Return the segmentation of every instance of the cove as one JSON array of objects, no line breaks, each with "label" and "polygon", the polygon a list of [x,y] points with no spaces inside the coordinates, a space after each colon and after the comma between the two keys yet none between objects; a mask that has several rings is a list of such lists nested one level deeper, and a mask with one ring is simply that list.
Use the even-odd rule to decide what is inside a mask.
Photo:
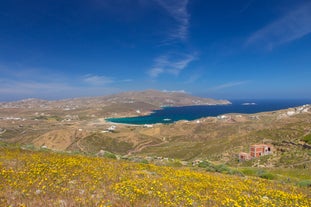
[{"label": "cove", "polygon": [[154,110],[151,114],[144,116],[131,117],[113,118],[109,118],[105,120],[116,123],[131,124],[141,125],[145,124],[168,123],[172,123],[181,120],[187,120],[189,121],[205,117],[214,117],[219,115],[231,113],[248,114],[278,110],[285,109],[311,103],[311,100],[233,100],[231,105],[207,105],[175,107],[166,107],[159,110]]}]

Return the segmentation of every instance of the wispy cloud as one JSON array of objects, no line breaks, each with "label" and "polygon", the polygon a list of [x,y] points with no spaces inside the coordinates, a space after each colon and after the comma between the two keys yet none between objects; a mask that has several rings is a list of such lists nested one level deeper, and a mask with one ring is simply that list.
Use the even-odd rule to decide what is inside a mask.
[{"label": "wispy cloud", "polygon": [[187,8],[188,0],[155,0],[160,6],[168,12],[168,13],[177,23],[176,27],[175,27],[170,31],[169,38],[167,41],[180,40],[184,40],[186,39],[188,35],[188,31],[189,23],[190,16],[187,10]]},{"label": "wispy cloud", "polygon": [[154,78],[158,77],[161,73],[165,72],[163,68],[160,68],[157,66],[154,67],[149,70],[149,76],[153,78]]},{"label": "wispy cloud", "polygon": [[0,79],[0,101],[16,100],[26,98],[32,98],[55,99],[66,98],[77,97],[100,96],[101,95],[109,94],[120,91],[120,89],[108,86],[101,86],[93,85],[85,86],[77,85],[73,83],[69,82],[68,83],[51,81],[47,82],[29,81],[19,81],[7,79]]},{"label": "wispy cloud", "polygon": [[233,87],[246,84],[250,82],[251,81],[236,81],[234,82],[230,82],[226,83],[216,86],[213,87],[208,90],[210,90],[215,91],[224,89]]},{"label": "wispy cloud", "polygon": [[114,82],[114,80],[112,78],[104,76],[101,76],[88,74],[84,77],[83,81],[91,85],[106,85]]},{"label": "wispy cloud", "polygon": [[0,90],[0,94],[5,95],[9,95],[7,94],[14,95],[24,95],[29,96],[34,95],[39,92],[40,92],[40,94],[44,93],[46,94],[52,91],[56,92],[59,91],[65,91],[72,88],[68,85],[63,83],[53,82],[45,82],[45,83],[34,81],[18,81],[6,79],[1,79]]},{"label": "wispy cloud", "polygon": [[155,78],[164,73],[176,75],[180,75],[178,74],[187,67],[189,63],[193,61],[196,57],[196,55],[192,54],[182,54],[178,53],[178,54],[171,55],[173,54],[168,55],[164,55],[159,57],[155,59],[154,64],[154,65],[148,72],[150,77]]},{"label": "wispy cloud", "polygon": [[0,101],[14,100],[33,97],[37,98],[54,99],[87,96],[94,96],[110,94],[121,90],[114,87],[112,83],[123,83],[133,81],[130,79],[115,80],[117,79],[111,77],[96,75],[90,75],[90,74],[80,77],[74,77],[76,76],[68,77],[67,75],[56,73],[58,72],[51,73],[49,70],[31,69],[20,70],[24,73],[27,71],[31,73],[22,78],[19,74],[20,69],[18,68],[2,66],[0,64],[0,71],[1,75],[0,80]]},{"label": "wispy cloud", "polygon": [[[187,39],[188,35],[190,16],[187,9],[188,1],[190,0],[153,0],[162,8],[163,8],[174,21],[175,22],[172,27],[168,31],[168,37],[160,43],[161,46],[166,45],[171,45],[175,43],[182,43]],[[154,59],[153,66],[148,71],[148,75],[152,78],[156,78],[163,74],[169,74],[177,76],[179,75],[181,71],[185,69],[197,56],[197,54],[188,52],[187,53],[175,52],[167,52],[159,56]]]},{"label": "wispy cloud", "polygon": [[190,84],[191,84],[195,82],[200,79],[201,75],[197,73],[195,73],[189,76],[189,78],[183,83]]},{"label": "wispy cloud", "polygon": [[272,49],[278,46],[301,38],[311,33],[311,3],[310,1],[304,4],[288,13],[275,21],[259,30],[253,34],[249,37],[246,43],[247,46],[252,45],[262,45],[268,49]]}]

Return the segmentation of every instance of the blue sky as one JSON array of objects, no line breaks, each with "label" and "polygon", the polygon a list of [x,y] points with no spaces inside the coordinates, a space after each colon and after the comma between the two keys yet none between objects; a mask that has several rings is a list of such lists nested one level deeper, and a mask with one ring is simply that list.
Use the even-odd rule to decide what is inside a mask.
[{"label": "blue sky", "polygon": [[0,101],[11,101],[30,97],[48,99],[57,99],[75,97],[105,95],[124,91],[153,89],[173,91],[185,91],[192,94],[206,97],[235,99],[240,98],[311,98],[311,0],[237,0],[233,1],[223,0],[214,1],[204,0],[40,0],[11,0],[0,2]]}]

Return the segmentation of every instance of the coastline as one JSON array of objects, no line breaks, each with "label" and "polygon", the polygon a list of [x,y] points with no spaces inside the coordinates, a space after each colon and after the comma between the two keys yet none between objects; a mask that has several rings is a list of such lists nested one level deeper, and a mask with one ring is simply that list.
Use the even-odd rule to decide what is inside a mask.
[{"label": "coastline", "polygon": [[181,120],[190,121],[194,121],[203,118],[212,117],[216,117],[221,115],[232,114],[252,114],[282,110],[288,110],[294,107],[301,107],[305,105],[309,105],[310,102],[306,101],[306,102],[302,104],[298,102],[296,103],[278,102],[280,101],[274,102],[263,102],[266,104],[260,103],[258,104],[244,105],[240,103],[235,103],[228,105],[202,105],[182,106],[164,107],[152,111],[146,115],[135,116],[117,117],[110,117],[104,120],[108,122],[115,124],[122,124],[135,125],[142,126],[146,124],[169,124],[174,123]]},{"label": "coastline", "polygon": [[[220,100],[218,101],[223,101],[227,103],[208,104],[204,104],[186,105],[164,105],[154,109],[150,111],[147,111],[143,113],[139,114],[134,114],[125,115],[117,117],[111,117],[105,118],[105,121],[110,123],[127,124],[127,123],[114,122],[109,120],[110,119],[129,119],[133,118],[146,117],[151,115],[157,112],[165,109],[174,108],[188,107],[199,106],[221,106],[232,105],[232,102],[228,100]],[[160,123],[162,122],[156,123],[153,124],[165,124],[177,122],[175,121],[173,122],[166,122]],[[132,125],[136,125],[140,126],[145,124],[134,124]],[[179,121],[181,120],[176,120]],[[188,121],[187,119],[186,121]],[[131,125],[130,123],[129,125]]]}]

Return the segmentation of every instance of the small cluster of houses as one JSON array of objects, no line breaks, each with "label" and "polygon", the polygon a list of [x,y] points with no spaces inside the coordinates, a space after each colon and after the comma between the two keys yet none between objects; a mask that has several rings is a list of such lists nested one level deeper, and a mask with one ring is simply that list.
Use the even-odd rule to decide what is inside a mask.
[{"label": "small cluster of houses", "polygon": [[239,156],[239,161],[243,161],[250,160],[254,158],[257,158],[262,156],[271,154],[273,153],[273,149],[271,145],[265,144],[255,144],[250,146],[250,153],[242,152],[240,152],[238,156]]},{"label": "small cluster of houses", "polygon": [[310,113],[311,111],[311,105],[309,104],[308,104],[298,107],[293,108],[288,110],[288,111],[285,112],[287,113],[283,113],[278,116],[278,119],[289,117],[299,114],[304,113]]},{"label": "small cluster of houses", "polygon": [[101,131],[102,133],[113,132],[116,130],[116,126],[115,125],[111,125],[113,126],[109,126],[106,130]]}]

